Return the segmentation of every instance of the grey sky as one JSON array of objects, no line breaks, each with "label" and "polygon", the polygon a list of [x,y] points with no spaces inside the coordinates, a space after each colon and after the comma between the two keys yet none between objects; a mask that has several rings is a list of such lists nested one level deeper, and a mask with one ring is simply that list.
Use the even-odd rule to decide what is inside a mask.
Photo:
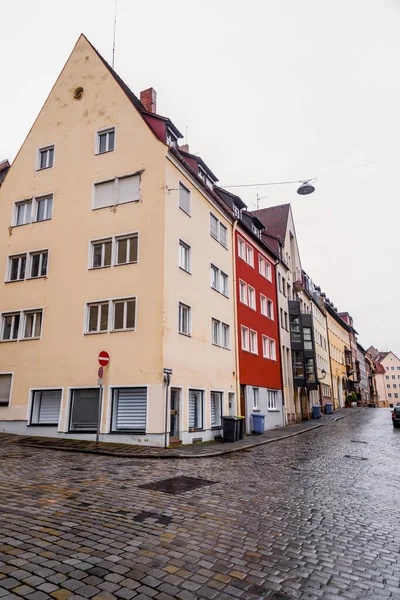
[{"label": "grey sky", "polygon": [[[398,265],[400,216],[399,193],[400,158],[334,176],[322,176],[345,168],[400,153],[400,82],[398,75],[400,60],[400,4],[399,0],[204,0],[200,3],[183,0],[154,0],[149,4],[131,0],[118,0],[116,70],[136,93],[152,85],[158,92],[158,112],[168,115],[188,138],[191,151],[200,154],[224,185],[321,177],[314,195],[303,198],[295,194],[296,186],[259,187],[262,207],[285,202],[292,202],[303,267],[340,310],[351,312],[363,346],[373,345],[400,353],[399,324],[400,278]],[[76,41],[82,31],[107,60],[111,61],[114,0],[70,0],[66,3],[47,0],[2,2],[2,33],[0,37],[2,91],[0,157],[13,159]],[[236,189],[250,207],[255,203],[257,189]]]}]

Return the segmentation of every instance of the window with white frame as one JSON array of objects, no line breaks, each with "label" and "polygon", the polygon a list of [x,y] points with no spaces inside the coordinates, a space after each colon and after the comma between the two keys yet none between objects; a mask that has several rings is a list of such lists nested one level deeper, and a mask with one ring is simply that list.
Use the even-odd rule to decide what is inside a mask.
[{"label": "window with white frame", "polygon": [[35,198],[35,214],[34,221],[39,222],[52,219],[53,195],[46,195],[48,196],[39,197]]},{"label": "window with white frame", "polygon": [[265,274],[266,278],[270,281],[272,281],[272,268],[270,263],[266,259],[265,264]]},{"label": "window with white frame", "polygon": [[92,255],[91,268],[100,268],[107,267],[111,266],[112,248],[112,238],[91,242],[92,250]]},{"label": "window with white frame", "polygon": [[147,387],[127,387],[125,388],[114,388],[112,391],[112,407],[111,432],[127,432],[144,434],[146,431],[147,405]]},{"label": "window with white frame", "polygon": [[274,315],[273,302],[269,299],[267,299],[267,317],[273,320],[274,319]]},{"label": "window with white frame", "polygon": [[215,345],[220,346],[221,344],[221,323],[220,321],[213,318],[212,321],[212,344]]},{"label": "window with white frame", "polygon": [[10,401],[11,392],[12,378],[12,373],[0,373],[0,406],[8,406]]},{"label": "window with white frame", "polygon": [[221,223],[219,228],[220,230],[220,239],[219,237],[220,244],[226,248],[227,248],[227,227]]},{"label": "window with white frame", "polygon": [[244,260],[246,260],[245,242],[244,241],[241,237],[238,237],[238,256]]},{"label": "window with white frame", "polygon": [[248,300],[247,285],[246,283],[241,280],[239,280],[239,291],[240,301],[243,303],[247,305]]},{"label": "window with white frame", "polygon": [[25,279],[26,265],[27,256],[26,253],[16,256],[10,256],[9,260],[7,281],[11,282],[12,281],[16,281]]},{"label": "window with white frame", "polygon": [[277,391],[267,390],[267,409],[270,410],[278,410],[278,393]]},{"label": "window with white frame", "polygon": [[106,301],[102,303],[94,303],[88,305],[88,321],[86,331],[89,333],[96,333],[107,332],[109,328],[109,301]]},{"label": "window with white frame", "polygon": [[250,330],[250,352],[254,354],[258,354],[258,353],[257,332],[253,330]]},{"label": "window with white frame", "polygon": [[211,427],[213,428],[217,427],[221,427],[222,423],[222,399],[223,395],[222,392],[210,392],[210,417]]},{"label": "window with white frame", "polygon": [[47,249],[43,251],[30,253],[30,259],[29,278],[36,278],[43,277],[47,276],[48,252]]},{"label": "window with white frame", "polygon": [[221,271],[220,273],[221,285],[221,292],[224,296],[229,297],[229,278],[227,274]]},{"label": "window with white frame", "polygon": [[260,294],[260,306],[261,314],[265,316],[267,316],[267,297],[262,294]]},{"label": "window with white frame", "polygon": [[265,262],[266,262],[264,258],[259,253],[259,273],[263,276],[265,277]]},{"label": "window with white frame", "polygon": [[228,230],[226,226],[216,217],[210,212],[210,235],[224,247],[227,248],[227,244]]},{"label": "window with white frame", "polygon": [[178,312],[178,332],[185,335],[190,335],[191,331],[191,308],[183,303],[179,303]]},{"label": "window with white frame", "polygon": [[270,356],[269,356],[271,360],[276,360],[276,344],[275,340],[270,338],[269,343],[270,348],[269,349],[270,353],[269,351]]},{"label": "window with white frame", "polygon": [[253,394],[253,410],[259,410],[259,388],[254,387],[252,388]]},{"label": "window with white frame", "polygon": [[32,211],[32,199],[21,201],[15,203],[15,211],[14,226],[18,226],[26,224],[31,223]]},{"label": "window with white frame", "polygon": [[222,347],[226,349],[230,349],[230,327],[228,324],[222,323]]},{"label": "window with white frame", "polygon": [[256,296],[255,289],[249,285],[248,286],[248,303],[249,307],[255,310],[256,310]]},{"label": "window with white frame", "polygon": [[249,351],[249,330],[247,327],[243,326],[241,326],[241,333],[242,349],[246,351]]},{"label": "window with white frame", "polygon": [[122,300],[113,300],[113,331],[133,330],[135,328],[136,306],[136,302],[135,298],[129,298]]},{"label": "window with white frame", "polygon": [[179,208],[181,208],[187,215],[191,216],[191,193],[189,189],[180,182],[179,185]]},{"label": "window with white frame", "polygon": [[263,355],[264,358],[269,358],[269,339],[267,336],[263,335],[262,337]]},{"label": "window with white frame", "polygon": [[211,285],[212,289],[213,289],[219,292],[219,269],[215,266],[211,264],[210,269]]},{"label": "window with white frame", "polygon": [[54,145],[39,149],[38,155],[38,170],[40,170],[53,167],[54,161]]},{"label": "window with white frame", "polygon": [[32,393],[32,404],[30,424],[33,425],[54,425],[58,427],[61,403],[62,390],[58,389],[47,389],[45,390],[34,390]]},{"label": "window with white frame", "polygon": [[210,215],[210,235],[216,239],[217,240],[219,240],[219,221],[211,212]]},{"label": "window with white frame", "polygon": [[113,151],[115,146],[115,128],[113,127],[108,129],[97,132],[97,153],[100,154],[108,152]]},{"label": "window with white frame", "polygon": [[179,240],[179,267],[188,273],[191,273],[191,247],[187,244],[181,240]]},{"label": "window with white frame", "polygon": [[23,339],[39,339],[41,335],[42,319],[42,310],[37,310],[33,311],[28,311],[24,312]]},{"label": "window with white frame", "polygon": [[117,265],[137,263],[138,259],[138,234],[128,234],[130,235],[118,236],[115,238],[116,242],[116,257],[115,264]]},{"label": "window with white frame", "polygon": [[201,390],[189,389],[188,400],[188,409],[189,417],[188,421],[189,429],[197,430],[203,428],[203,404],[204,392]]},{"label": "window with white frame", "polygon": [[254,267],[254,253],[253,249],[250,245],[246,245],[246,260],[249,265],[253,267]]},{"label": "window with white frame", "polygon": [[119,177],[111,180],[100,182],[94,184],[94,203],[93,208],[98,209],[131,202],[136,202],[140,200],[140,188],[141,176],[137,172],[136,174]]},{"label": "window with white frame", "polygon": [[9,341],[18,340],[19,333],[20,317],[20,313],[18,312],[16,313],[3,313],[2,318],[1,341]]}]

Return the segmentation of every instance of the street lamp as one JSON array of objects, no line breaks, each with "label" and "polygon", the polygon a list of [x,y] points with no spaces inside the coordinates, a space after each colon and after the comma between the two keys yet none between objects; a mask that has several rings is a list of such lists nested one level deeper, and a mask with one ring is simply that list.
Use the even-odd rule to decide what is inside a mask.
[{"label": "street lamp", "polygon": [[319,381],[325,378],[327,374],[327,373],[324,368],[323,370],[322,368],[321,372],[321,376],[319,377]]},{"label": "street lamp", "polygon": [[306,180],[301,182],[301,184],[297,190],[297,193],[302,196],[312,194],[315,190],[314,184],[313,186],[312,183],[315,183],[315,180]]}]

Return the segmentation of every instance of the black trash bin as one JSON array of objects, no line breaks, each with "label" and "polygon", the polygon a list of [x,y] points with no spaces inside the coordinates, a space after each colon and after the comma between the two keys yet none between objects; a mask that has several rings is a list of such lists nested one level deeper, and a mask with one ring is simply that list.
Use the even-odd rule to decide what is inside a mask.
[{"label": "black trash bin", "polygon": [[238,439],[244,439],[245,429],[245,417],[241,416],[243,417],[238,417]]},{"label": "black trash bin", "polygon": [[232,443],[238,441],[239,437],[239,421],[241,420],[236,417],[232,416],[222,416],[223,436],[223,442],[228,442]]}]

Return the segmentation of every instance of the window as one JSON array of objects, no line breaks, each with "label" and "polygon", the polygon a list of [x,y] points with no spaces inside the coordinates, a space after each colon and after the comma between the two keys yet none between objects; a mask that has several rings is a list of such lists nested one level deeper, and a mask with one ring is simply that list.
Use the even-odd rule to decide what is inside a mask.
[{"label": "window", "polygon": [[241,212],[239,208],[235,205],[233,205],[233,210],[234,214],[237,219],[240,219],[241,215]]},{"label": "window", "polygon": [[241,259],[246,260],[245,249],[245,243],[243,239],[239,237],[238,238],[238,254]]},{"label": "window", "polygon": [[388,393],[388,397],[391,398],[392,396],[392,394],[390,393]]},{"label": "window", "polygon": [[169,146],[176,147],[177,147],[177,143],[178,139],[175,134],[170,130],[172,129],[167,128],[166,135],[166,142]]},{"label": "window", "polygon": [[241,280],[239,280],[239,287],[240,301],[245,304],[247,305],[247,284]]},{"label": "window", "polygon": [[12,377],[12,373],[0,373],[0,406],[8,406],[9,404],[11,393]]},{"label": "window", "polygon": [[229,297],[229,279],[227,274],[221,271],[220,275],[221,277],[221,292],[224,296]]},{"label": "window", "polygon": [[9,267],[7,281],[16,281],[25,279],[26,261],[26,254],[18,256],[13,256],[9,258]]},{"label": "window", "polygon": [[396,376],[394,375],[392,375],[392,379],[396,379]]},{"label": "window", "polygon": [[115,142],[115,127],[108,129],[97,133],[97,153],[99,154],[109,152],[114,150]]},{"label": "window", "polygon": [[32,205],[32,199],[31,199],[20,202],[15,203],[15,221],[13,225],[18,226],[26,224],[31,223]]},{"label": "window", "polygon": [[122,177],[119,177],[108,181],[95,183],[94,186],[94,203],[93,208],[96,209],[107,207],[140,200],[140,174],[135,174]]},{"label": "window", "polygon": [[394,370],[396,368],[393,366],[391,366],[391,370]]},{"label": "window", "polygon": [[[262,294],[260,294],[260,306],[261,314],[265,316],[267,316],[267,298]],[[281,311],[282,314],[282,309],[280,309]]]},{"label": "window", "polygon": [[267,406],[268,410],[278,410],[277,402],[278,398],[278,392],[269,390],[267,392]]},{"label": "window", "polygon": [[286,331],[288,331],[288,315],[286,311],[284,311],[284,315],[285,327]]},{"label": "window", "polygon": [[221,325],[220,321],[216,320],[217,319],[212,319],[212,344],[215,345],[219,346],[221,345],[220,336]]},{"label": "window", "polygon": [[266,263],[266,270],[265,274],[266,278],[270,281],[272,281],[272,270],[271,265],[267,260]]},{"label": "window", "polygon": [[282,292],[285,297],[286,297],[286,282],[285,278],[282,277]]},{"label": "window", "polygon": [[259,410],[259,388],[257,388],[253,387],[253,410]]},{"label": "window", "polygon": [[391,387],[390,384],[387,384],[386,387],[389,388]]},{"label": "window", "polygon": [[246,245],[246,260],[249,265],[253,267],[254,267],[254,252],[252,247],[248,245]]},{"label": "window", "polygon": [[269,299],[267,301],[267,316],[271,319],[273,320],[274,318],[273,302]]},{"label": "window", "polygon": [[276,344],[275,340],[271,339],[269,340],[270,352],[270,359],[272,360],[276,360]]},{"label": "window", "polygon": [[91,304],[88,307],[88,323],[87,332],[92,333],[107,332],[109,327],[108,325],[109,305],[109,301],[103,303]]},{"label": "window", "polygon": [[393,388],[397,388],[397,384],[393,384]]},{"label": "window", "polygon": [[397,398],[398,398],[398,393],[394,393],[394,397]]},{"label": "window", "polygon": [[191,216],[191,193],[188,188],[186,188],[180,181],[179,186],[179,208],[181,208],[187,215]]},{"label": "window", "polygon": [[137,263],[138,259],[138,234],[123,236],[116,238],[116,265],[128,264]]},{"label": "window", "polygon": [[96,242],[92,242],[92,257],[91,268],[98,268],[107,267],[111,266],[112,244],[112,239],[108,239]]},{"label": "window", "polygon": [[203,401],[204,391],[189,389],[189,425],[189,429],[203,429]]},{"label": "window", "polygon": [[190,335],[191,319],[191,308],[183,303],[179,303],[178,327],[179,333],[186,335]]},{"label": "window", "polygon": [[255,289],[250,286],[248,286],[248,303],[249,307],[255,310],[256,310],[256,302]]},{"label": "window", "polygon": [[58,426],[61,402],[62,390],[52,389],[54,390],[35,390],[32,394],[32,408],[30,425],[51,425]]},{"label": "window", "polygon": [[222,418],[222,392],[210,392],[210,403],[211,425],[212,428],[217,427],[221,427],[222,423],[221,416]]},{"label": "window", "polygon": [[70,417],[70,422],[69,427],[70,431],[82,431],[93,432],[97,431],[99,406],[99,388],[84,388],[82,389],[76,389],[72,390]]},{"label": "window", "polygon": [[241,330],[242,348],[243,350],[248,351],[249,349],[249,330],[247,327],[241,326]]},{"label": "window", "polygon": [[303,359],[302,352],[298,351],[293,351],[292,354],[292,358],[294,377],[297,378],[304,378]]},{"label": "window", "polygon": [[316,378],[315,379],[314,363],[314,359],[312,358],[306,358],[305,360],[305,364],[306,378],[307,382],[315,382]]},{"label": "window", "polygon": [[312,340],[312,333],[311,328],[307,327],[303,328],[304,348],[306,350],[311,350],[313,349]]},{"label": "window", "polygon": [[218,229],[219,221],[214,215],[210,213],[210,235],[216,239],[217,241],[218,239]]},{"label": "window", "polygon": [[113,300],[113,330],[116,331],[127,330],[131,330],[135,328],[135,320],[136,304],[136,300],[131,298],[132,299],[120,300]]},{"label": "window", "polygon": [[51,219],[52,218],[53,196],[54,195],[44,196],[44,197],[36,198],[35,221],[38,222]]},{"label": "window", "polygon": [[191,271],[191,247],[181,240],[179,240],[179,267],[188,273],[192,272]]},{"label": "window", "polygon": [[280,273],[278,273],[278,287],[280,292],[282,292],[282,278]]},{"label": "window", "polygon": [[36,252],[30,254],[30,268],[29,277],[32,278],[44,277],[47,276],[48,252],[46,249],[46,251]]},{"label": "window", "polygon": [[20,313],[12,313],[8,314],[2,314],[2,321],[1,340],[6,341],[18,340],[20,317]]},{"label": "window", "polygon": [[219,292],[219,269],[213,265],[212,264],[210,269],[211,283],[211,287],[215,290]]},{"label": "window", "polygon": [[230,328],[228,324],[222,323],[222,347],[226,349],[230,349]]},{"label": "window", "polygon": [[262,256],[259,253],[259,270],[260,274],[266,278],[271,281],[271,265],[268,260],[267,260]]},{"label": "window", "polygon": [[258,355],[257,331],[250,330],[250,352]]},{"label": "window", "polygon": [[300,325],[300,321],[298,317],[291,319],[290,324],[290,328],[291,336],[293,341],[300,341],[301,339]]},{"label": "window", "polygon": [[221,222],[220,225],[220,241],[221,245],[227,248],[227,227],[225,227]]},{"label": "window", "polygon": [[134,388],[114,388],[112,395],[112,411],[111,428],[113,432],[123,432],[140,433],[144,434],[146,431],[147,405],[147,387],[136,387]]},{"label": "window", "polygon": [[42,309],[37,311],[29,311],[24,313],[24,328],[23,339],[39,339],[41,335],[42,315]]},{"label": "window", "polygon": [[269,339],[268,337],[263,335],[262,337],[263,355],[264,358],[269,358]]},{"label": "window", "polygon": [[53,167],[54,161],[54,146],[49,146],[39,150],[39,159],[38,170],[40,170]]}]

